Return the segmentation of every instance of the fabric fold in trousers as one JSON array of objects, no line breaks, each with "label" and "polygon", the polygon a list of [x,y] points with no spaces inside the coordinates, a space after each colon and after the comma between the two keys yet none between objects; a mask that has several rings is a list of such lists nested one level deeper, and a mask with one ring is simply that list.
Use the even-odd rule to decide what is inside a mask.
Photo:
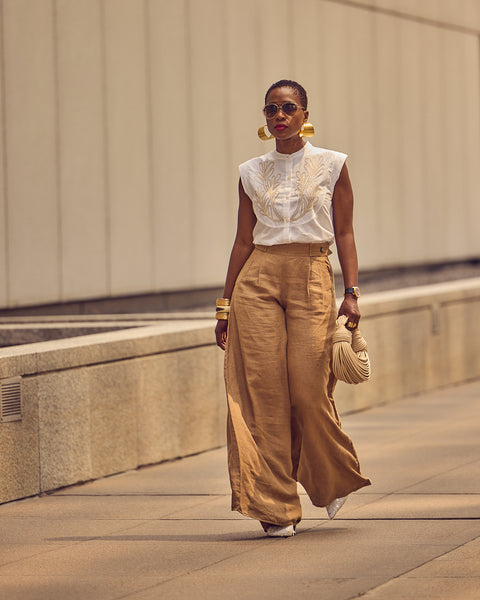
[{"label": "fabric fold in trousers", "polygon": [[332,271],[328,257],[328,244],[287,244],[269,247],[256,246],[237,278],[231,301],[225,361],[225,373],[228,407],[227,437],[229,470],[232,493],[232,509],[260,521],[283,525],[299,523],[301,516],[301,508],[297,488],[297,481],[301,483],[314,505],[322,507],[370,483],[361,473],[356,453],[351,440],[342,430],[333,399],[333,392],[336,381],[331,370],[332,337],[335,326],[336,312]]}]

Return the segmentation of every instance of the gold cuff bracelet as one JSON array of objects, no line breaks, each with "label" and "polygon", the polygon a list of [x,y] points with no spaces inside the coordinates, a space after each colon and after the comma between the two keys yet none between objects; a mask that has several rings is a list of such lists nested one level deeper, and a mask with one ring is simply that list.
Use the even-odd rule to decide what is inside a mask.
[{"label": "gold cuff bracelet", "polygon": [[216,298],[216,320],[228,320],[229,316],[230,308],[230,299],[224,298]]}]

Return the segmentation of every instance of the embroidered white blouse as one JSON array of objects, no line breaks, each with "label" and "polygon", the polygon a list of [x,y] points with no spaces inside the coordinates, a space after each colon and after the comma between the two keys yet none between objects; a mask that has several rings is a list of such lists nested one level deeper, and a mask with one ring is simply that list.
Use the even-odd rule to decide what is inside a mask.
[{"label": "embroidered white blouse", "polygon": [[268,245],[291,243],[332,243],[334,239],[332,199],[335,185],[347,156],[342,153],[315,147],[307,142],[303,148],[292,154],[283,154],[274,150],[262,156],[254,158],[240,165],[239,170],[243,187],[252,202],[257,221],[253,234],[255,244]]}]

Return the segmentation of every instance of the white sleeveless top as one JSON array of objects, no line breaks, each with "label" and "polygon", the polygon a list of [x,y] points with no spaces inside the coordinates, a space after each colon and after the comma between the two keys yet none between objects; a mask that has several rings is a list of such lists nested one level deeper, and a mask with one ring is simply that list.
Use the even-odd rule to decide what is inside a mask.
[{"label": "white sleeveless top", "polygon": [[292,154],[283,154],[274,150],[262,156],[254,158],[240,165],[239,169],[243,188],[251,200],[257,220],[253,234],[254,244],[269,245],[292,243],[332,243],[334,238],[332,200],[334,189],[347,155],[342,153],[315,147],[307,142],[303,148]]}]

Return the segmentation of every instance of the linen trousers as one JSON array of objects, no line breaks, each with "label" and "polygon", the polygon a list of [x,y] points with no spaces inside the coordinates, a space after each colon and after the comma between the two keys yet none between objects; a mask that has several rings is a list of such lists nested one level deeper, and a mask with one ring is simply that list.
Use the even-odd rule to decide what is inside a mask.
[{"label": "linen trousers", "polygon": [[323,506],[371,483],[361,473],[356,453],[351,440],[343,431],[333,398],[336,381],[331,369],[332,341],[336,317],[336,307],[328,244],[292,244],[272,246],[256,246],[237,278],[231,300],[225,360],[225,374],[228,408],[227,437],[229,474],[232,492],[232,509],[260,521],[281,525],[297,524],[301,519],[301,507],[296,482],[301,483],[314,505]]}]

